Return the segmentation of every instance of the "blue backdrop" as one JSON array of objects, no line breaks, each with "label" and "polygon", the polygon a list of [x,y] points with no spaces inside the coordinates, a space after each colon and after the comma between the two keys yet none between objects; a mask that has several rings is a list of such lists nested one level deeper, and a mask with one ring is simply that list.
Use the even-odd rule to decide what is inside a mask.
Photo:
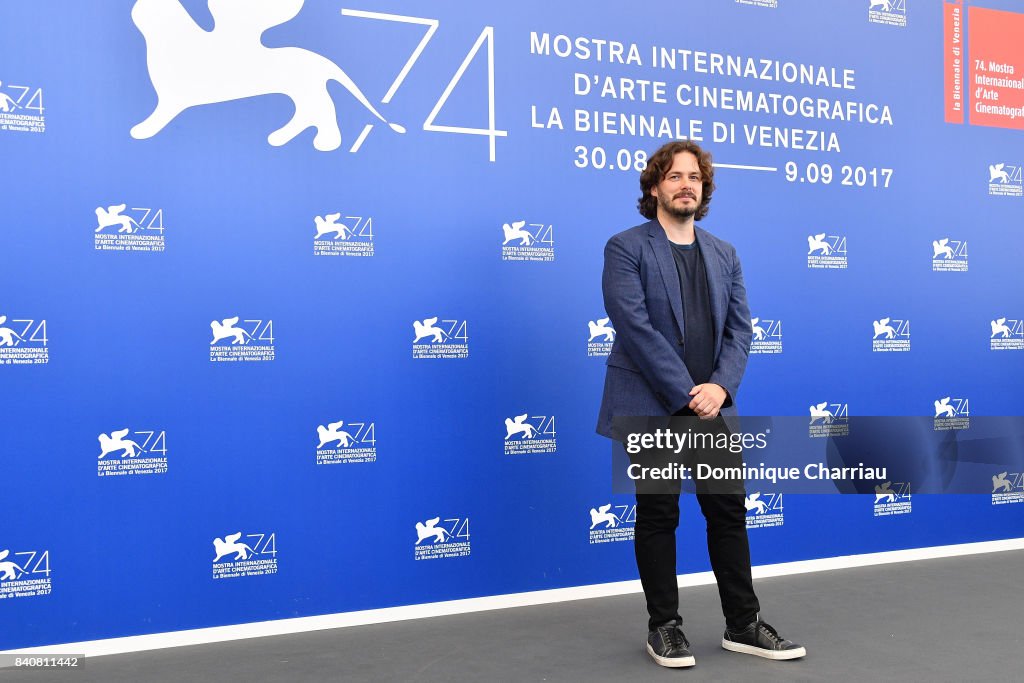
[{"label": "blue backdrop", "polygon": [[[213,1],[218,23],[203,0],[44,1],[0,6],[0,142],[3,229],[0,236],[0,372],[5,513],[0,521],[0,649],[105,638],[635,579],[629,496],[611,494],[608,442],[594,433],[607,347],[587,326],[605,317],[599,286],[606,238],[637,223],[638,170],[647,154],[696,121],[716,159],[718,191],[703,226],[738,247],[753,313],[765,331],[737,400],[746,415],[803,415],[824,401],[833,415],[932,415],[934,401],[950,396],[954,416],[1020,414],[1024,359],[1020,268],[1024,139],[1016,129],[944,122],[943,2],[907,0],[871,10],[869,0],[687,3],[627,10],[619,2],[419,3],[402,0]],[[1008,489],[977,496],[912,496],[876,503],[871,496],[761,496],[772,501],[772,523],[750,521],[756,564],[1017,537],[1024,519],[1022,475],[1010,472]],[[680,573],[708,570],[702,520],[688,498],[680,536]],[[850,72],[853,88],[759,77],[783,63]],[[276,147],[267,140],[297,109],[327,132],[315,148],[313,128]],[[873,104],[877,123],[821,115],[816,101]],[[754,65],[756,74],[715,73],[705,52]],[[780,110],[744,111],[733,90],[774,97]],[[158,131],[134,129],[156,109],[187,107]],[[713,107],[679,102],[679,85],[720,97]],[[669,137],[622,133],[634,121],[669,127]],[[812,114],[786,113],[785,97],[811,99]],[[614,526],[596,525],[590,510],[609,504]],[[653,64],[654,45],[676,55],[676,66]],[[763,126],[768,146],[746,140],[744,126]],[[640,80],[665,82],[664,102],[651,88],[643,99]],[[736,129],[736,140],[714,140],[715,123]],[[985,0],[984,9],[1020,10],[1018,2]],[[355,95],[356,86],[371,106],[404,134],[384,124]],[[809,255],[809,238],[821,235],[828,248]],[[341,68],[353,87],[323,79]],[[872,324],[885,318],[895,333],[876,335]],[[331,144],[329,120],[338,122],[342,141]],[[510,436],[505,421],[534,427]]]}]

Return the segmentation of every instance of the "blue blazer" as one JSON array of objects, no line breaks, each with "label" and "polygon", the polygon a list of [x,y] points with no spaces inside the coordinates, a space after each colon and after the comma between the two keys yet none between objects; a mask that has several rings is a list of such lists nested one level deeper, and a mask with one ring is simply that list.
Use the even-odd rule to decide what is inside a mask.
[{"label": "blue blazer", "polygon": [[[604,250],[603,289],[605,310],[616,333],[611,352],[607,360],[606,377],[597,428],[599,434],[618,440],[625,438],[612,427],[614,417],[662,416],[674,414],[690,402],[689,392],[695,385],[683,361],[683,351],[686,337],[680,284],[672,249],[664,230],[656,219],[612,236]],[[740,263],[733,246],[698,227],[694,228],[705,266],[715,338],[715,367],[709,381],[725,388],[729,394],[721,411],[722,416],[736,415],[736,396],[746,365],[752,337],[752,327]]]}]

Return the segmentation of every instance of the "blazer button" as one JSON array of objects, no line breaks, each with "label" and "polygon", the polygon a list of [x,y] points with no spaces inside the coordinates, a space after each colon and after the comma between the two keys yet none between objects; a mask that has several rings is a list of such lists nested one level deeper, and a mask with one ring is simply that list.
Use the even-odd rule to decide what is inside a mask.
[{"label": "blazer button", "polygon": [[678,340],[679,345],[684,345],[684,339],[683,337],[679,337]]}]

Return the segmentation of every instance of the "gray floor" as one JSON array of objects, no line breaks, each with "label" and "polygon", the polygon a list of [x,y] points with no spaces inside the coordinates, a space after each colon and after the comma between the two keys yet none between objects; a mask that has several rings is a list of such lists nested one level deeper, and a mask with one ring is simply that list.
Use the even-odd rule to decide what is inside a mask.
[{"label": "gray floor", "polygon": [[681,590],[685,628],[698,662],[694,669],[670,670],[655,666],[643,649],[646,616],[640,594],[505,610],[89,659],[84,670],[60,672],[0,672],[0,680],[157,683],[185,681],[245,682],[394,681],[755,681],[762,683],[773,681],[1024,681],[1024,550],[767,579],[756,582],[764,617],[783,634],[807,646],[809,655],[803,660],[779,663],[721,650],[722,620],[714,586]]}]

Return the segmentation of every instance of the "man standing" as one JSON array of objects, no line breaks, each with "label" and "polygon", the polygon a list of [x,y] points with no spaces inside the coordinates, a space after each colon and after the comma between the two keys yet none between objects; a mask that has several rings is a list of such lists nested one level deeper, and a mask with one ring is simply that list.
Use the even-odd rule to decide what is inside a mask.
[{"label": "man standing", "polygon": [[[621,442],[625,437],[615,418],[678,415],[712,420],[720,415],[736,415],[735,397],[746,366],[752,332],[739,258],[731,245],[693,224],[707,214],[714,187],[711,155],[689,140],[666,143],[651,157],[640,179],[642,193],[637,208],[650,221],[613,236],[606,245],[603,279],[605,309],[617,334],[607,362],[607,372],[597,432]],[[758,616],[760,607],[752,585],[743,493],[709,493],[698,488],[697,499],[706,519],[709,555],[718,585],[726,626],[721,646],[727,649],[773,659],[793,659],[806,655],[804,648],[782,637]],[[695,664],[678,612],[675,535],[679,519],[680,480],[675,480],[660,494],[637,493],[635,553],[649,613],[647,651],[659,665],[685,668]]]}]

